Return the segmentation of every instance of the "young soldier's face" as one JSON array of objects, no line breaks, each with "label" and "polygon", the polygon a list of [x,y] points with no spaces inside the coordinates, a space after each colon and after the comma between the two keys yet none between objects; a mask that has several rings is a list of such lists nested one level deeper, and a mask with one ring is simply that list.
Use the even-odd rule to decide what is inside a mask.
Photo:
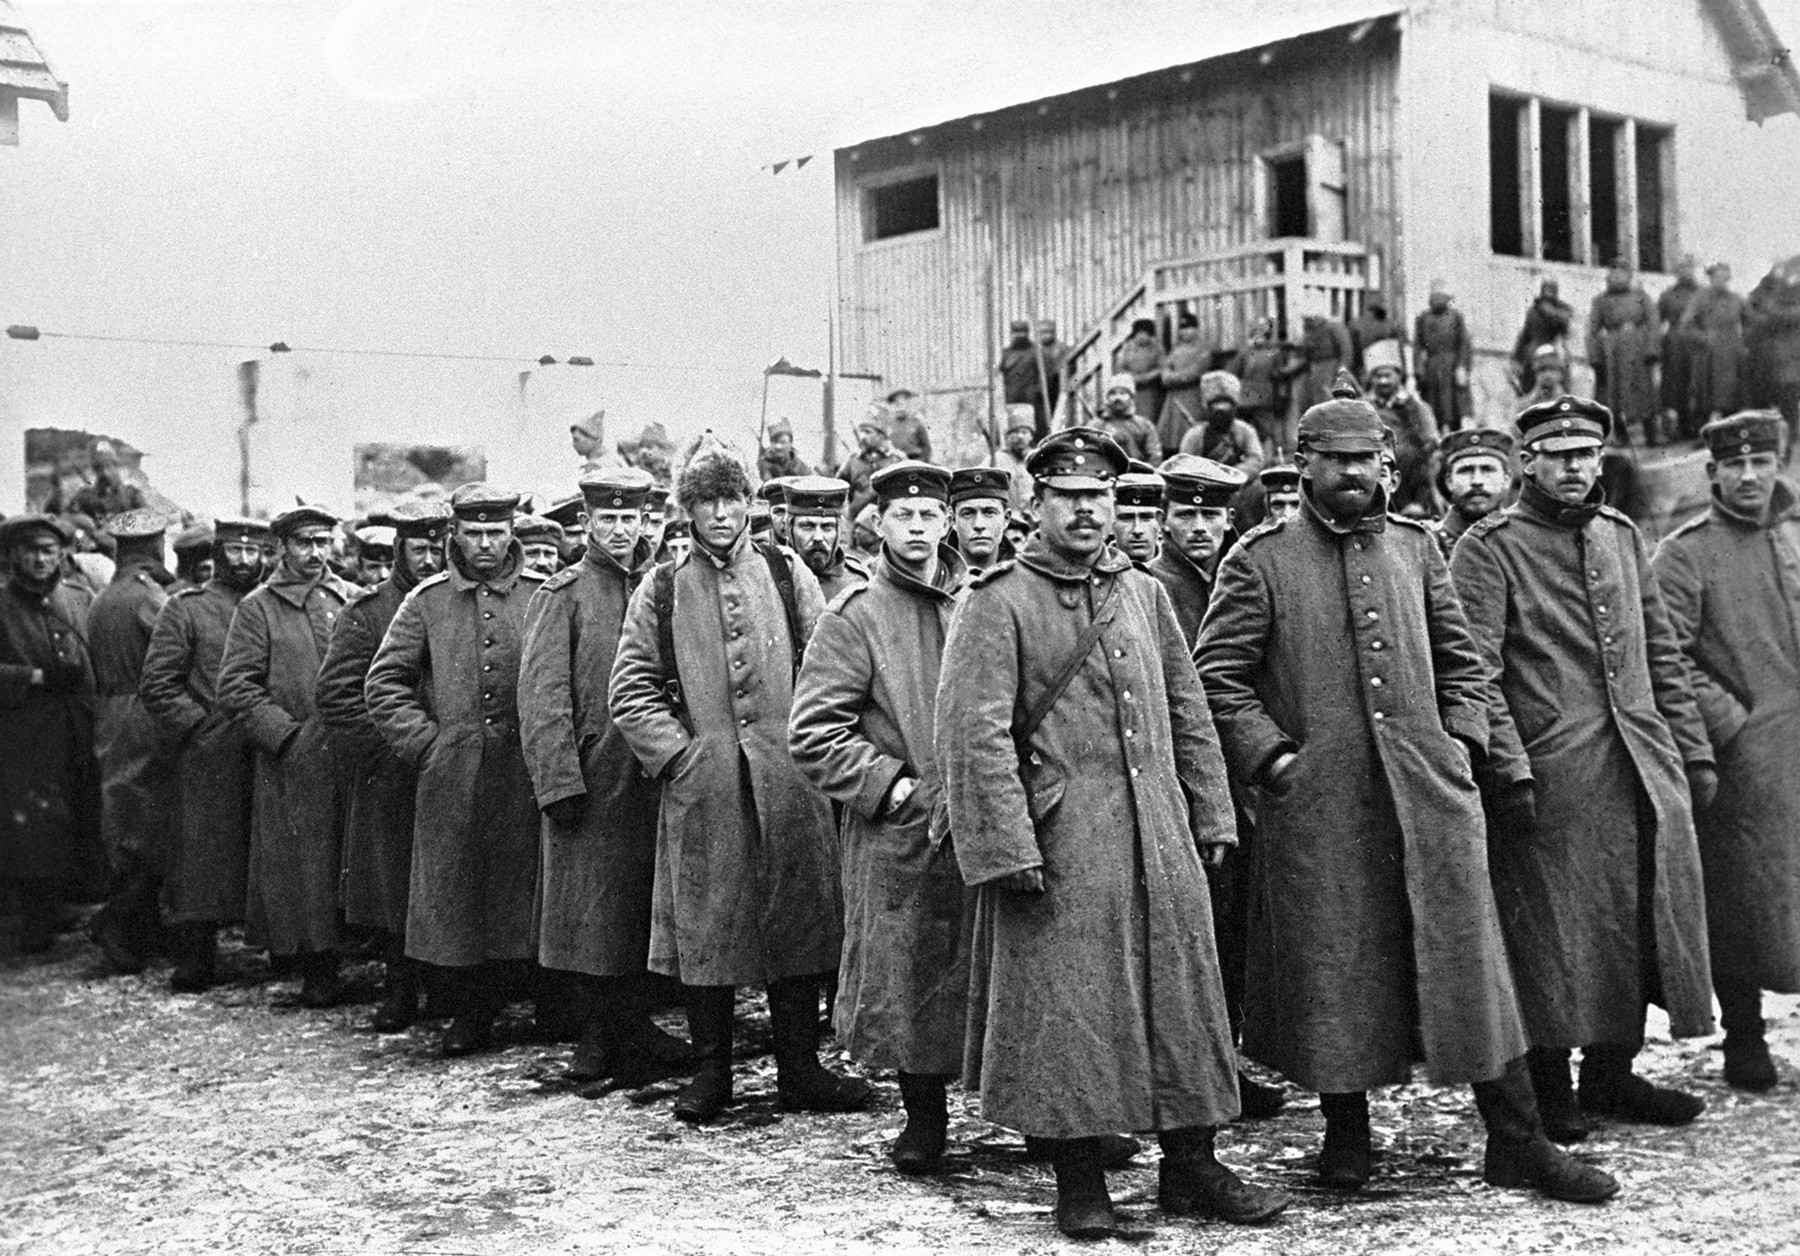
[{"label": "young soldier's face", "polygon": [[15,543],[12,555],[12,567],[37,585],[44,585],[54,576],[62,561],[64,546],[57,536],[40,528]]},{"label": "young soldier's face", "polygon": [[1570,504],[1578,504],[1586,501],[1599,477],[1602,463],[1602,448],[1597,444],[1553,452],[1529,449],[1522,455],[1522,470],[1525,476],[1534,481],[1541,490],[1554,499]]},{"label": "young soldier's face", "polygon": [[1167,509],[1166,530],[1169,541],[1194,563],[1204,565],[1218,554],[1225,533],[1232,519],[1232,511],[1225,507],[1207,507],[1189,504],[1174,504]]},{"label": "young soldier's face", "polygon": [[934,499],[908,499],[888,502],[879,517],[879,525],[884,545],[889,552],[908,565],[917,566],[925,564],[936,552],[948,532],[948,516],[945,504]]},{"label": "young soldier's face", "polygon": [[1773,452],[1762,452],[1728,458],[1709,464],[1709,473],[1722,501],[1730,508],[1746,516],[1760,517],[1769,505],[1779,467],[1779,456]]},{"label": "young soldier's face", "polygon": [[749,501],[743,497],[694,502],[691,524],[693,534],[718,550],[729,549],[748,523]]},{"label": "young soldier's face", "polygon": [[1126,556],[1138,562],[1149,562],[1155,555],[1162,535],[1162,514],[1159,509],[1147,507],[1118,507],[1115,514],[1113,529],[1116,542]]},{"label": "young soldier's face", "polygon": [[1006,522],[1005,508],[998,500],[990,498],[978,498],[961,502],[956,506],[954,522],[960,552],[971,561],[985,565],[995,559]]},{"label": "young soldier's face", "polygon": [[513,538],[511,522],[488,522],[460,519],[455,524],[455,541],[467,567],[478,575],[486,575],[498,571],[506,556]]},{"label": "young soldier's face", "polygon": [[1272,520],[1283,521],[1296,517],[1299,513],[1301,503],[1299,493],[1290,490],[1269,493],[1266,498],[1267,516]]},{"label": "young soldier's face", "polygon": [[291,571],[304,577],[315,577],[324,571],[331,546],[331,529],[317,525],[301,528],[282,540],[283,559]]},{"label": "young soldier's face", "polygon": [[1479,519],[1497,508],[1505,491],[1508,477],[1505,464],[1496,458],[1484,456],[1466,456],[1456,461],[1445,476],[1451,504],[1467,519]]},{"label": "young soldier's face", "polygon": [[622,509],[600,509],[589,513],[587,528],[589,543],[622,564],[629,560],[643,529],[643,515],[641,511]]},{"label": "young soldier's face", "polygon": [[421,537],[407,537],[398,542],[398,556],[415,578],[422,580],[443,570],[445,566],[443,542]]}]

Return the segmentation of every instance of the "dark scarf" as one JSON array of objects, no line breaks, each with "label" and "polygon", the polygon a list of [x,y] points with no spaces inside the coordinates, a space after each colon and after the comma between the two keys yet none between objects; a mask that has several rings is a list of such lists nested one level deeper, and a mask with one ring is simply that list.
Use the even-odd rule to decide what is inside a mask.
[{"label": "dark scarf", "polygon": [[1597,482],[1584,502],[1571,504],[1554,497],[1541,488],[1534,479],[1525,478],[1518,502],[1524,511],[1550,525],[1572,531],[1582,528],[1598,514],[1606,499],[1602,486]]}]

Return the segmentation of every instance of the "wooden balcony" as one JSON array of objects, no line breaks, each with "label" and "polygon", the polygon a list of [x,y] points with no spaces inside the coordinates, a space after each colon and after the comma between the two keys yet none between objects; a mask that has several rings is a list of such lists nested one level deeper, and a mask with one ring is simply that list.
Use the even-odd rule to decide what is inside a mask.
[{"label": "wooden balcony", "polygon": [[1317,311],[1346,322],[1361,316],[1367,295],[1381,287],[1380,255],[1362,246],[1295,237],[1261,241],[1202,256],[1164,261],[1154,266],[1073,343],[1066,391],[1079,399],[1071,402],[1065,419],[1077,423],[1088,418],[1083,403],[1097,412],[1115,351],[1129,336],[1132,322],[1140,318],[1155,318],[1164,344],[1172,343],[1177,319],[1188,312],[1198,317],[1201,343],[1224,350],[1242,344],[1257,319],[1272,319],[1279,339],[1297,338],[1304,313]]}]

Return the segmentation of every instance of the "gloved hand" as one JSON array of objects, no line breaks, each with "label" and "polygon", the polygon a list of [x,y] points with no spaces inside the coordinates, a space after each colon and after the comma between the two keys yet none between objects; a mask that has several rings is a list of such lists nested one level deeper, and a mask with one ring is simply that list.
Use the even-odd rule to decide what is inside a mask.
[{"label": "gloved hand", "polygon": [[1537,822],[1534,786],[1530,780],[1512,782],[1502,787],[1491,803],[1492,829],[1510,838],[1529,838],[1536,832]]},{"label": "gloved hand", "polygon": [[43,666],[43,688],[48,694],[69,695],[80,692],[85,682],[86,670],[81,663],[61,660]]},{"label": "gloved hand", "polygon": [[541,808],[542,814],[557,828],[563,830],[572,830],[580,826],[585,810],[586,795],[576,795],[557,800]]},{"label": "gloved hand", "polygon": [[1695,764],[1686,769],[1693,809],[1697,815],[1708,811],[1716,800],[1719,789],[1719,779],[1717,771],[1711,764]]}]

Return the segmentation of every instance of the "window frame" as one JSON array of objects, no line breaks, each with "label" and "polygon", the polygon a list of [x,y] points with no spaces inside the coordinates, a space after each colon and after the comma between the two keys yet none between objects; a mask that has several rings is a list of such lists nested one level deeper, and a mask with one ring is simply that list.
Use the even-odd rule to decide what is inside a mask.
[{"label": "window frame", "polygon": [[[902,247],[939,238],[944,234],[946,209],[942,162],[929,160],[860,177],[855,184],[857,200],[859,248],[864,250]],[[872,194],[880,189],[927,178],[934,180],[937,206],[937,226],[878,238],[871,236],[874,214]]]}]

